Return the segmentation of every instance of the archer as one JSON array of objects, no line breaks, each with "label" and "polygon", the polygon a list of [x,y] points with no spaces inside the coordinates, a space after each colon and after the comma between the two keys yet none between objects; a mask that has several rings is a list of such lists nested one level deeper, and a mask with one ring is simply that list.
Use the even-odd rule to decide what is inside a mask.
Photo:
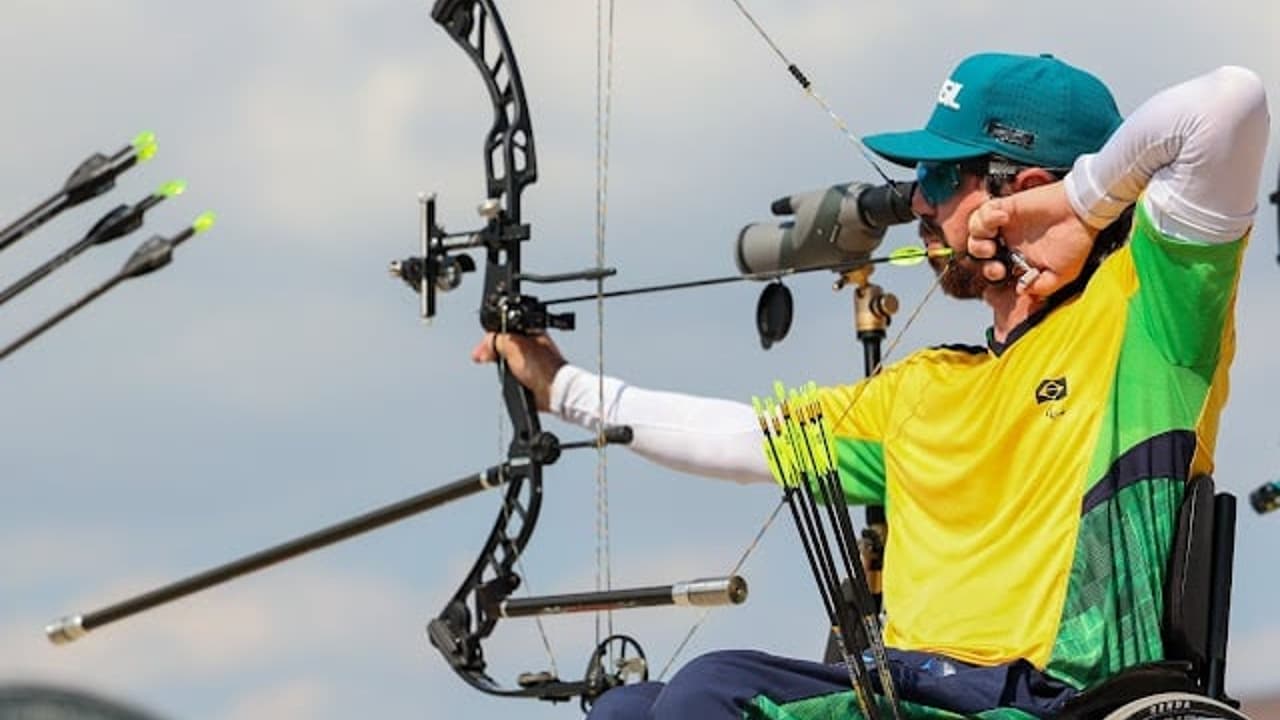
[{"label": "archer", "polygon": [[[993,315],[984,346],[922,349],[861,383],[821,389],[821,407],[832,421],[839,480],[848,504],[886,504],[890,528],[883,579],[889,669],[908,709],[923,707],[965,714],[1009,707],[1037,717],[1055,715],[1075,696],[1126,669],[1163,658],[1159,604],[1177,511],[1187,479],[1210,470],[1234,343],[1234,300],[1244,246],[1253,222],[1269,120],[1262,84],[1248,69],[1225,67],[1159,92],[1123,121],[1108,89],[1096,77],[1054,58],[985,54],[965,59],[943,83],[926,129],[865,137],[867,147],[892,162],[916,169],[918,186],[911,201],[927,248],[951,248],[952,258],[931,260],[948,295],[987,302]],[[582,426],[625,425],[635,430],[631,449],[671,469],[742,482],[772,482],[756,414],[742,403],[646,390],[606,377],[604,417],[598,415],[596,376],[566,363],[549,337],[487,334],[472,354],[477,362],[505,361],[543,410]],[[855,713],[846,667],[747,651],[725,651],[694,659],[666,684],[646,683],[609,690],[592,707],[593,718],[828,717]]]}]

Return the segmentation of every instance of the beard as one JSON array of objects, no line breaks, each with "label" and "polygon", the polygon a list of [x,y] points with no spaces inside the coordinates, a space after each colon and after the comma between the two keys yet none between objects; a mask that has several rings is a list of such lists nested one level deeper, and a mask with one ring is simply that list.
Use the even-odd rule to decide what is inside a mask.
[{"label": "beard", "polygon": [[[929,257],[929,263],[939,278],[939,284],[944,293],[956,299],[981,299],[985,291],[991,284],[982,274],[978,264],[971,258],[961,253],[956,253],[950,258]],[[948,247],[942,229],[928,217],[921,217],[918,226],[919,235],[927,247],[932,243]]]}]

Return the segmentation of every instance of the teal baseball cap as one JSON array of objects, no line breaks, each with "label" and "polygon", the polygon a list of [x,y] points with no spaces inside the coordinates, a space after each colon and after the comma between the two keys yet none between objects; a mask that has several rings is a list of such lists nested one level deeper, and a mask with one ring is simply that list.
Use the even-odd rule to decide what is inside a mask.
[{"label": "teal baseball cap", "polygon": [[871,135],[862,140],[868,148],[895,164],[911,167],[922,161],[938,162],[955,161],[995,154],[1020,163],[1049,168],[1069,168],[1079,155],[1098,151],[1122,121],[1112,94],[1098,78],[1045,53],[1038,56],[986,53],[968,57],[960,63],[940,87],[932,115],[924,129]]}]

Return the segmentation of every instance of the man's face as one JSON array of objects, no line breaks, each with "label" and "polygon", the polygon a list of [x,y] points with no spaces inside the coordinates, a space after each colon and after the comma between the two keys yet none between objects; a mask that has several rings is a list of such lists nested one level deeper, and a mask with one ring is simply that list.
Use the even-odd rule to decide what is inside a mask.
[{"label": "man's face", "polygon": [[983,277],[979,265],[966,254],[969,216],[989,197],[979,176],[971,173],[961,172],[949,196],[934,205],[918,186],[912,198],[912,209],[920,218],[918,231],[926,248],[950,247],[954,253],[952,259],[930,258],[930,264],[941,277],[940,284],[945,293],[958,299],[980,299],[991,283]]}]

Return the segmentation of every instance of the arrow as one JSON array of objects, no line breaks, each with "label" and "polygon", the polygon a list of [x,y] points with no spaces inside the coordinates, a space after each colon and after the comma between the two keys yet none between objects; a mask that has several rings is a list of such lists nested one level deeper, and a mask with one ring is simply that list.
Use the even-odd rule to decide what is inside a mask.
[{"label": "arrow", "polygon": [[0,231],[0,252],[33,231],[63,211],[113,189],[116,177],[140,162],[145,162],[154,156],[158,148],[154,133],[146,131],[139,134],[127,145],[109,157],[96,153],[85,160],[73,171],[61,189]]},{"label": "arrow", "polygon": [[184,181],[174,180],[164,184],[155,192],[132,206],[119,205],[98,220],[83,238],[0,292],[0,305],[4,304],[92,246],[109,242],[133,232],[142,225],[144,216],[147,211],[167,198],[181,194],[186,186]]},{"label": "arrow", "polygon": [[549,300],[545,302],[546,306],[607,298],[645,294],[752,280],[757,281],[774,280],[797,274],[827,270],[839,273],[870,265],[887,264],[902,267],[917,265],[930,258],[951,258],[955,252],[946,247],[931,249],[910,246],[896,249],[888,255],[801,269],[785,269],[767,272],[740,274],[689,281],[619,290],[598,294],[581,295]]},{"label": "arrow", "polygon": [[154,236],[139,246],[115,275],[22,336],[0,351],[0,361],[5,358],[61,321],[125,280],[147,274],[164,267],[171,261],[173,250],[194,235],[206,231],[213,225],[215,216],[212,212],[205,212],[196,218],[191,225],[169,238]]}]

